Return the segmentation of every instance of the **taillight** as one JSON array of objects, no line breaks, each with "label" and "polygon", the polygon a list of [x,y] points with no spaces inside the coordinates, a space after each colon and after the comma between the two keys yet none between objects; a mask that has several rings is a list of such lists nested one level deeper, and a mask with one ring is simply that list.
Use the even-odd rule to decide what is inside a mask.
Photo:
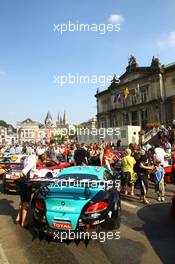
[{"label": "taillight", "polygon": [[108,205],[109,204],[105,201],[100,201],[102,202],[98,202],[91,205],[87,208],[85,212],[86,214],[95,213],[102,211],[106,209],[107,209]]},{"label": "taillight", "polygon": [[43,200],[42,200],[39,198],[37,198],[36,203],[36,208],[40,210],[44,210],[44,204]]}]

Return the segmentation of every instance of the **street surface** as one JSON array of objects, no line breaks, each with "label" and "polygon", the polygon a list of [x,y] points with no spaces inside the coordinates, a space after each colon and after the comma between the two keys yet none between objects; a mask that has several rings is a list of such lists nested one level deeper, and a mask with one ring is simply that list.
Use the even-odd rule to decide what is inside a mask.
[{"label": "street surface", "polygon": [[175,189],[175,185],[166,185],[166,202],[156,202],[153,183],[150,183],[150,188],[149,193],[151,205],[144,205],[140,203],[139,196],[122,198],[122,216],[120,232],[121,239],[117,240],[107,240],[103,243],[96,240],[92,240],[87,244],[83,241],[77,244],[74,242],[67,243],[49,242],[45,240],[40,240],[36,235],[33,229],[27,230],[14,223],[17,212],[19,200],[19,196],[13,193],[5,195],[1,193],[0,198],[0,264],[26,264],[30,263],[45,264],[47,263],[52,264],[61,264],[68,263],[73,264],[78,263],[87,264],[110,264],[108,263],[123,264],[171,264],[175,264],[175,219],[172,218],[169,212],[171,203],[171,198]]}]

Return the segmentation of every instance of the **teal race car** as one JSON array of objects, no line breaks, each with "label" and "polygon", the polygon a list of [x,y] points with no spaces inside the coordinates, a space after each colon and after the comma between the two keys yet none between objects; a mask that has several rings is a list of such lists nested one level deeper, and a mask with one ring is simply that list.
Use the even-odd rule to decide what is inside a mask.
[{"label": "teal race car", "polygon": [[81,167],[74,166],[74,167],[67,168],[60,172],[55,179],[51,179],[47,184],[35,192],[32,202],[34,226],[36,227],[38,231],[47,235],[52,236],[61,232],[76,232],[85,231],[92,229],[106,228],[113,229],[118,229],[120,226],[121,202],[120,195],[117,189],[120,183],[115,178],[111,172],[102,167],[91,166]]}]

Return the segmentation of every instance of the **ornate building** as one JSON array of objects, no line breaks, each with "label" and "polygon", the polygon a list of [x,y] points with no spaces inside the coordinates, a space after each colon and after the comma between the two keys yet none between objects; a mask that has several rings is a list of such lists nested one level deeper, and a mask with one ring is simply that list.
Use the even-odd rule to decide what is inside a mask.
[{"label": "ornate building", "polygon": [[64,111],[63,119],[60,114],[61,113],[58,113],[58,117],[56,123],[57,124],[54,124],[53,119],[50,113],[51,112],[48,112],[44,121],[44,124],[34,121],[29,118],[21,122],[17,122],[16,129],[17,127],[17,139],[19,143],[28,142],[39,142],[43,143],[46,141],[50,142],[49,141],[51,137],[58,135],[60,128],[68,128],[69,124],[68,123],[68,117],[66,111]]},{"label": "ornate building", "polygon": [[147,123],[154,122],[164,123],[165,121],[175,119],[175,63],[167,65],[163,65],[160,63],[158,58],[153,57],[150,66],[144,67],[138,65],[135,57],[131,56],[129,60],[128,65],[124,74],[120,76],[119,80],[114,76],[110,86],[106,90],[102,91],[97,90],[96,96],[97,100],[97,117],[98,127],[118,127],[128,125],[138,125],[144,128]]}]

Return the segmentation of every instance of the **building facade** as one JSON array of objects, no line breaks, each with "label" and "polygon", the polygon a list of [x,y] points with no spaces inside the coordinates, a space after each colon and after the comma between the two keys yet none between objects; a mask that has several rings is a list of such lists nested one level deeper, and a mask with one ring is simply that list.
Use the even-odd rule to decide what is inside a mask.
[{"label": "building facade", "polygon": [[29,118],[21,122],[17,122],[16,129],[17,127],[17,141],[20,143],[28,142],[37,143],[39,142],[44,143],[46,142],[49,143],[51,138],[59,134],[61,127],[61,129],[69,127],[67,114],[68,113],[64,112],[63,119],[60,114],[58,114],[58,118],[55,124],[54,125],[53,119],[50,113],[51,112],[48,112],[44,121],[44,124],[40,123],[41,122],[34,121]]},{"label": "building facade", "polygon": [[148,123],[165,123],[166,121],[175,119],[175,63],[167,65],[163,65],[160,63],[158,58],[152,58],[151,65],[146,67],[142,67],[138,65],[135,57],[131,56],[129,60],[128,65],[124,74],[120,76],[119,80],[114,76],[110,86],[105,90],[101,92],[97,90],[96,96],[97,102],[97,119],[98,127],[119,127],[129,125],[146,127]]}]

